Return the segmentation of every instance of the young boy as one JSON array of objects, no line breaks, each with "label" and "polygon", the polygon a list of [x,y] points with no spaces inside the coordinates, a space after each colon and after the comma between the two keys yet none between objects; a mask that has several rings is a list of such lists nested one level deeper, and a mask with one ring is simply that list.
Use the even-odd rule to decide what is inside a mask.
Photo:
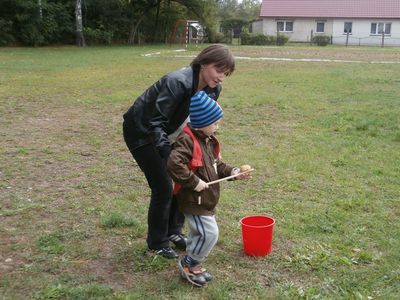
[{"label": "young boy", "polygon": [[[168,170],[175,183],[174,192],[178,200],[179,208],[186,218],[189,230],[186,250],[187,254],[180,260],[178,264],[182,277],[186,278],[189,282],[197,286],[203,286],[213,278],[200,264],[207,257],[217,241],[219,232],[215,217],[215,208],[219,199],[220,187],[218,183],[210,185],[206,183],[225,177],[240,173],[239,168],[235,168],[226,164],[220,159],[219,144],[214,134],[223,115],[223,111],[217,102],[211,99],[205,92],[201,91],[192,96],[189,111],[190,121],[177,138],[168,161]],[[240,175],[235,178],[245,179],[250,177],[249,173]]]}]

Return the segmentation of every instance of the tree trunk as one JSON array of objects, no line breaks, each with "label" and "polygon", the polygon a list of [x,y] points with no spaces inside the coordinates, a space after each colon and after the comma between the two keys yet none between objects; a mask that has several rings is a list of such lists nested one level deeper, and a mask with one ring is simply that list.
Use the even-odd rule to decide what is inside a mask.
[{"label": "tree trunk", "polygon": [[81,0],[76,0],[75,12],[76,24],[76,38],[77,46],[80,47],[84,47],[86,46],[84,37],[83,32],[82,17]]},{"label": "tree trunk", "polygon": [[142,15],[138,20],[136,24],[133,21],[131,24],[131,28],[128,40],[128,44],[134,44],[135,39],[137,31],[139,27],[145,16],[146,15]]},{"label": "tree trunk", "polygon": [[[169,19],[169,12],[166,16],[165,24],[164,29],[164,40],[165,44],[168,44],[168,35]],[[167,11],[170,12],[170,2],[172,1],[168,0],[167,5]]]},{"label": "tree trunk", "polygon": [[43,19],[42,4],[42,1],[40,0],[38,0],[39,11],[39,15],[41,20]]},{"label": "tree trunk", "polygon": [[161,1],[158,1],[157,3],[156,12],[155,27],[155,34],[153,35],[152,42],[155,43],[153,42],[158,42],[158,27],[160,11],[160,5]]}]

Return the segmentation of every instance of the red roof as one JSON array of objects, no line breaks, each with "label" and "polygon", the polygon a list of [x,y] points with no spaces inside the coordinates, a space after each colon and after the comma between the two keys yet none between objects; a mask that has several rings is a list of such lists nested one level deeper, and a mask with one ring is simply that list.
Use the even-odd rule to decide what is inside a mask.
[{"label": "red roof", "polygon": [[321,17],[344,18],[400,18],[400,0],[262,0],[260,17]]}]

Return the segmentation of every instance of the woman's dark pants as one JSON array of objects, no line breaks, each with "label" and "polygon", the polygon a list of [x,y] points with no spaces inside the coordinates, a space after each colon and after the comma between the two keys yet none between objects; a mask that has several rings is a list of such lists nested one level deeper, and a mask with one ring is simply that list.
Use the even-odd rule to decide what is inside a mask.
[{"label": "woman's dark pants", "polygon": [[[161,158],[159,154],[152,143],[135,149],[131,151],[133,156],[140,168],[144,173],[151,191],[151,198],[148,213],[148,230],[147,243],[149,248],[155,250],[170,246],[168,236],[172,234],[180,234],[184,221],[184,216],[178,210],[176,198],[172,197],[173,184],[170,177],[167,172],[166,164],[166,160]],[[128,147],[130,150],[129,143],[127,140]]]}]

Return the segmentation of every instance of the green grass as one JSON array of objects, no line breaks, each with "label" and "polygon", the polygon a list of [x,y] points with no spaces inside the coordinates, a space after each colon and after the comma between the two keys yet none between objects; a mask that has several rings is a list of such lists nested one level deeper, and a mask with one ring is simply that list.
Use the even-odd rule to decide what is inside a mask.
[{"label": "green grass", "polygon": [[[243,57],[319,58],[358,62],[302,62],[238,59],[236,72],[224,82],[220,101],[225,113],[219,132],[223,159],[233,165],[250,164],[256,170],[251,181],[224,182],[218,212],[220,239],[205,265],[216,279],[203,289],[194,289],[179,278],[176,262],[163,259],[146,251],[146,225],[149,191],[144,177],[124,145],[121,129],[122,115],[142,91],[165,73],[188,64],[199,49],[189,48],[187,52],[174,52],[180,47],[121,47],[77,49],[73,47],[41,48],[0,48],[0,55],[0,196],[0,298],[7,299],[212,299],[397,299],[400,294],[400,228],[399,224],[400,172],[400,65],[395,63],[368,63],[372,61],[400,61],[399,48],[317,47],[295,45],[283,47],[231,47],[235,55]],[[254,214],[270,215],[276,219],[272,254],[265,257],[253,258],[244,256],[239,221],[244,216]],[[157,51],[159,55],[143,56]]]},{"label": "green grass", "polygon": [[104,217],[101,223],[102,223],[103,227],[107,228],[128,227],[132,227],[139,226],[139,222],[134,219],[128,218],[116,212],[113,212],[108,215]]}]

